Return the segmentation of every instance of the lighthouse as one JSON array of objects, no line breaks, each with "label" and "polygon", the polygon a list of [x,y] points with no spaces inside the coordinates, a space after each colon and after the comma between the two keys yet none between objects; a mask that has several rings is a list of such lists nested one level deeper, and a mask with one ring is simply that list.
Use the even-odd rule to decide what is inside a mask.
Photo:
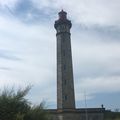
[{"label": "lighthouse", "polygon": [[56,19],[54,26],[57,32],[56,34],[57,42],[57,109],[60,110],[71,109],[75,109],[75,102],[74,85],[73,70],[72,59],[71,42],[71,35],[70,30],[72,26],[71,21],[67,19],[67,13],[63,10],[58,13],[59,17],[57,21]]}]

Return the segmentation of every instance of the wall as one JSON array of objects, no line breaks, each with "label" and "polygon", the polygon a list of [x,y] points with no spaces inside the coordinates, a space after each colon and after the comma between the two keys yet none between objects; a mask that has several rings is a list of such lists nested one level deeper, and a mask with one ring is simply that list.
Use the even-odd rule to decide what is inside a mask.
[{"label": "wall", "polygon": [[60,111],[54,110],[49,110],[50,116],[51,116],[51,120],[104,120],[104,113],[105,109],[101,108],[97,108],[93,110],[92,108],[90,109],[88,109],[86,113],[86,109],[82,109],[68,110],[62,111],[64,110]]}]

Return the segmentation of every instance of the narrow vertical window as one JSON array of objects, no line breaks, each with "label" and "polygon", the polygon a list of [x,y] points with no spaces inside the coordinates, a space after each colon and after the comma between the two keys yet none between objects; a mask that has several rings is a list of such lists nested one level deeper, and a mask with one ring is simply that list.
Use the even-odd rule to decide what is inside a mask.
[{"label": "narrow vertical window", "polygon": [[63,50],[63,56],[65,56],[65,50]]},{"label": "narrow vertical window", "polygon": [[67,95],[66,96],[65,94],[64,99],[67,100]]},{"label": "narrow vertical window", "polygon": [[64,70],[66,69],[66,65],[63,66]]},{"label": "narrow vertical window", "polygon": [[66,82],[68,81],[64,80],[65,85],[68,83]]}]

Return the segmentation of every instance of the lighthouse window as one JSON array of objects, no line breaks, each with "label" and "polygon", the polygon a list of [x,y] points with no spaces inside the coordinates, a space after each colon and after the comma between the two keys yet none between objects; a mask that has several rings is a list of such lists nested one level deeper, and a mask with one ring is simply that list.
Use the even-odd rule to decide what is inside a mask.
[{"label": "lighthouse window", "polygon": [[65,94],[64,99],[67,100],[67,95],[66,96]]},{"label": "lighthouse window", "polygon": [[66,65],[64,65],[64,71],[66,69]]},{"label": "lighthouse window", "polygon": [[65,80],[64,82],[66,86],[67,81]]},{"label": "lighthouse window", "polygon": [[65,49],[63,52],[63,56],[65,56]]}]

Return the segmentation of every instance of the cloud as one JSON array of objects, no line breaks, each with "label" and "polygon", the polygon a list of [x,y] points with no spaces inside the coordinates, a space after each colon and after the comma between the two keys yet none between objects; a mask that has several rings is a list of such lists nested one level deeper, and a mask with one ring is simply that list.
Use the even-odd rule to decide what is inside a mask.
[{"label": "cloud", "polygon": [[7,6],[6,5],[10,7],[14,7],[16,3],[18,0],[0,0],[0,5],[3,7]]},{"label": "cloud", "polygon": [[[95,24],[104,26],[105,25],[109,26],[113,25],[118,26],[120,19],[118,16],[119,5],[119,1],[118,0],[114,1],[114,4],[113,1],[103,0],[90,0],[92,1],[86,0],[88,1],[80,0],[81,1],[76,0],[75,1],[71,1],[68,5],[66,0],[65,3],[65,7],[66,7],[71,10],[69,11],[72,12],[74,16],[72,17],[76,18],[74,20],[78,23],[88,25],[95,25]],[[75,7],[76,5],[76,9],[72,9],[74,5]]]},{"label": "cloud", "polygon": [[[120,42],[119,40],[120,36],[120,28],[111,26],[103,26],[95,25],[91,26],[79,25],[74,25],[73,23],[74,27],[73,25],[74,32],[73,30],[74,34],[73,34],[76,38],[84,36],[85,38],[85,36],[83,35],[88,34],[89,36],[93,36],[94,38],[97,37],[99,38],[94,39],[94,42],[98,41],[110,43],[113,42]],[[91,40],[87,39],[84,41],[88,40],[87,42],[91,42]],[[83,40],[81,39],[78,41],[83,42]],[[75,31],[78,29],[79,29],[79,31]],[[86,38],[89,37],[87,36],[86,36]],[[93,40],[92,41],[93,43]]]},{"label": "cloud", "polygon": [[[37,20],[36,19],[49,21],[48,19],[52,19],[55,18],[55,11],[58,11],[63,8],[64,9],[70,13],[70,14],[67,15],[70,16],[71,15],[70,19],[72,19],[74,23],[81,25],[81,24],[87,26],[91,26],[95,25],[100,26],[109,26],[120,27],[120,22],[119,12],[118,12],[120,7],[119,0],[112,1],[104,0],[90,0],[92,1],[86,0],[87,1],[81,0],[72,0],[68,2],[67,0],[60,0],[62,1],[56,0],[25,0],[27,1],[21,0],[22,1],[15,0],[11,0],[11,4],[10,5],[8,0],[5,1],[7,2],[2,2],[0,3],[4,6],[8,5],[7,6],[6,10],[7,9],[13,13],[15,13],[13,14],[24,22],[37,22]],[[75,5],[76,7],[76,9],[72,9],[74,8]],[[13,6],[12,8],[8,6]]]},{"label": "cloud", "polygon": [[[14,80],[6,79],[7,80],[3,79],[4,80],[0,80],[0,86],[2,90],[4,87],[9,87],[7,88],[12,87],[18,88],[22,86],[23,87],[24,86],[25,88],[25,84],[22,82],[18,80]],[[27,84],[26,83],[26,85],[27,85]]]},{"label": "cloud", "polygon": [[[10,5],[8,0],[7,2],[2,1],[1,5],[4,6],[0,15],[0,46],[1,50],[0,55],[0,67],[1,65],[0,79],[1,87],[5,85],[12,86],[23,86],[29,84],[34,85],[28,98],[37,103],[44,99],[51,103],[56,102],[56,39],[54,26],[54,22],[57,18],[57,12],[63,7],[68,13],[68,18],[72,20],[73,26],[71,31],[72,35],[72,44],[73,56],[74,74],[75,79],[76,99],[78,101],[84,100],[84,89],[87,93],[87,99],[94,100],[96,95],[103,92],[108,93],[114,93],[120,91],[119,87],[120,85],[119,81],[120,77],[120,62],[119,64],[120,58],[120,30],[119,23],[120,19],[118,13],[120,4],[118,0],[112,1],[104,0],[93,0],[89,1],[79,0],[70,0],[72,1],[61,0],[61,2],[57,0],[40,0],[42,1],[35,0],[19,1],[11,1]],[[75,5],[77,9],[73,9]],[[15,60],[16,58],[21,60]]]},{"label": "cloud", "polygon": [[0,70],[8,70],[6,71],[12,70],[8,67],[0,67]]},{"label": "cloud", "polygon": [[[76,93],[75,94],[77,107],[82,107],[80,106],[84,107],[85,96],[87,101],[87,102],[89,106],[90,108],[90,106],[95,107],[103,103],[107,107],[111,109],[114,109],[116,105],[118,105],[119,104],[118,100],[119,102],[119,97],[117,94],[119,94],[120,90],[119,85],[120,87],[120,76],[110,76],[102,77],[104,76],[100,76],[95,78],[90,78],[90,77],[77,80],[76,84],[75,85],[75,89]],[[111,96],[115,96],[115,97],[113,98],[110,98],[110,95]],[[109,98],[112,99],[108,102]],[[116,104],[114,102],[112,101],[116,101]],[[117,97],[117,101],[116,99]],[[115,95],[116,95],[118,96],[116,96]]]},{"label": "cloud", "polygon": [[81,84],[77,85],[77,87],[83,91],[84,91],[85,89],[88,94],[93,93],[91,94],[100,93],[98,92],[103,93],[101,92],[105,93],[107,92],[108,93],[115,92],[119,92],[120,90],[120,88],[117,86],[120,86],[120,82],[119,79],[120,81],[120,76],[111,76],[101,77],[102,76],[94,78],[90,79],[92,78],[81,79]]},{"label": "cloud", "polygon": [[[1,68],[10,68],[10,70],[8,71],[3,71],[0,73],[3,77],[0,78],[0,82],[3,83],[2,85],[13,85],[12,82],[13,84],[16,79],[16,81],[20,81],[21,83],[36,84],[34,85],[48,83],[53,77],[54,72],[51,72],[55,69],[54,60],[55,62],[54,57],[50,57],[52,52],[52,55],[56,53],[54,52],[55,46],[55,38],[53,33],[52,35],[52,31],[50,31],[51,26],[46,25],[48,24],[40,25],[28,25],[23,23],[16,19],[1,16],[0,19],[0,32],[1,30],[0,38],[1,58],[5,58],[4,59],[0,59],[0,66],[4,66]],[[14,61],[18,58],[23,59],[20,61]],[[3,82],[6,81],[13,81],[9,84],[8,82]],[[47,33],[49,36],[44,35]],[[51,39],[48,38],[53,38]],[[19,84],[22,85],[24,84]]]},{"label": "cloud", "polygon": [[22,60],[16,56],[12,55],[12,52],[8,51],[0,50],[0,58],[8,60]]},{"label": "cloud", "polygon": [[49,8],[49,12],[48,12],[47,8],[45,12],[45,9],[40,9],[34,5],[32,1],[30,0],[25,0],[27,1],[22,0],[18,1],[18,0],[10,2],[13,4],[10,7],[9,2],[10,1],[6,1],[4,5],[4,1],[2,5],[3,7],[0,8],[1,12],[0,13],[3,17],[4,14],[4,16],[8,15],[7,16],[9,15],[10,17],[14,17],[14,19],[18,19],[18,20],[23,22],[27,24],[34,24],[32,23],[36,24],[47,21],[47,22],[52,18],[53,14],[53,10],[52,9],[50,10]]},{"label": "cloud", "polygon": [[[40,0],[42,1],[36,0],[32,0],[32,1],[35,5],[36,6],[40,9],[44,8],[46,7],[48,11],[50,9],[48,8],[53,8],[57,9],[57,10],[62,8],[69,12],[72,16],[71,17],[76,23],[83,24],[88,26],[89,25],[97,25],[95,24],[102,26],[114,26],[118,27],[120,24],[119,20],[120,22],[119,11],[118,13],[120,6],[120,1],[118,0],[113,1],[103,0],[90,0],[92,1],[86,0],[87,1],[81,0],[72,0],[68,2],[67,0],[60,0],[62,1],[56,0]],[[74,7],[75,5],[75,9],[73,9]]]}]

